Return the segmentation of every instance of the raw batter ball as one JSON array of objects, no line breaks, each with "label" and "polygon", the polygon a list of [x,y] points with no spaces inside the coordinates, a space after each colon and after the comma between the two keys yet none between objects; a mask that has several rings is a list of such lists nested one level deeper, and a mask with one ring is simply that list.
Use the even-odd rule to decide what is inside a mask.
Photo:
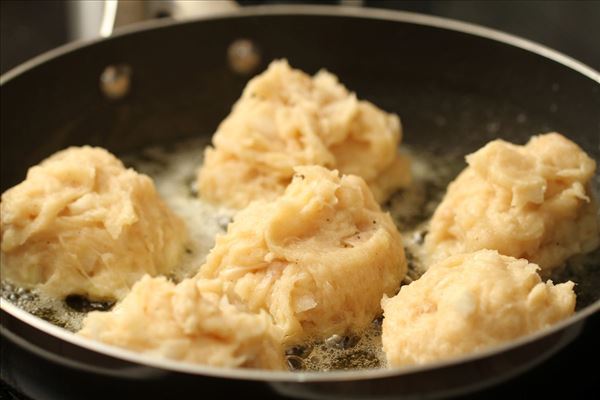
[{"label": "raw batter ball", "polygon": [[58,152],[37,166],[30,168],[26,180],[2,194],[1,209],[1,258],[3,276],[27,287],[38,286],[50,295],[60,297],[72,294],[80,294],[99,299],[122,298],[139,278],[146,273],[153,275],[169,272],[180,260],[186,239],[186,230],[182,221],[171,212],[159,197],[150,178],[127,168],[105,149],[86,147],[74,147]]},{"label": "raw batter ball", "polygon": [[538,266],[525,260],[504,256],[493,250],[481,250],[477,252],[453,256],[433,266],[418,280],[401,288],[399,294],[390,299],[384,298],[382,302],[384,313],[382,332],[383,348],[390,366],[401,366],[424,363],[447,359],[474,352],[520,337],[553,324],[573,314],[575,305],[574,282],[555,285],[550,281],[543,283],[536,272]]},{"label": "raw batter ball", "polygon": [[222,285],[215,281],[187,279],[176,285],[162,277],[144,276],[111,312],[90,312],[84,321],[80,335],[113,345],[152,355],[183,361],[221,367],[240,367],[274,369],[282,369],[284,365],[283,352],[280,346],[279,331],[275,328],[271,319],[266,313],[257,314],[244,311],[240,306],[232,304],[222,290]]},{"label": "raw batter ball", "polygon": [[290,343],[353,331],[362,331],[380,311],[380,300],[383,294],[393,295],[406,272],[406,264],[400,235],[388,214],[382,212],[363,179],[353,175],[339,176],[338,172],[315,166],[297,168],[292,182],[281,197],[272,202],[257,201],[238,213],[225,234],[216,238],[216,244],[198,273],[199,277],[220,279],[253,311],[266,310],[272,315],[276,324],[283,329],[286,343]]},{"label": "raw batter ball", "polygon": [[202,198],[234,208],[242,208],[254,200],[272,200],[283,193],[292,178],[295,165],[318,165],[338,170],[342,173],[358,175],[366,181],[378,200],[382,201],[397,188],[408,185],[410,178],[409,160],[397,152],[401,136],[400,120],[396,115],[386,113],[367,101],[358,100],[355,94],[350,92],[330,73],[322,71],[311,77],[301,71],[290,68],[285,60],[273,62],[265,72],[250,81],[228,117],[222,122],[213,138],[213,146],[206,149],[203,167],[199,170],[198,187]]},{"label": "raw batter ball", "polygon": [[561,265],[569,256],[594,250],[600,244],[600,224],[597,212],[597,203],[593,200],[590,185],[597,164],[575,144],[556,132],[534,137],[523,147],[498,140],[493,141],[467,157],[468,166],[449,187],[445,197],[433,215],[424,246],[432,264],[451,255],[485,248],[498,250],[502,254],[526,259],[537,264],[545,271]]}]

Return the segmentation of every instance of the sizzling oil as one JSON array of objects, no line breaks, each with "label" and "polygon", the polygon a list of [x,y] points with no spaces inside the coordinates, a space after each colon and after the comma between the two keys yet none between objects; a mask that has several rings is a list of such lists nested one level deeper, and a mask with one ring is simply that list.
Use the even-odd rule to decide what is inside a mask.
[{"label": "sizzling oil", "polygon": [[[216,235],[224,232],[233,215],[233,210],[218,207],[198,199],[195,185],[197,168],[202,162],[203,148],[208,144],[208,140],[194,140],[166,148],[147,148],[138,154],[123,157],[125,164],[153,178],[158,191],[167,204],[186,222],[191,239],[182,263],[169,277],[176,282],[195,274],[204,262],[209,251],[213,247]],[[422,244],[427,233],[427,222],[444,195],[447,185],[465,165],[463,155],[451,154],[441,157],[426,152],[408,148],[411,164],[413,180],[411,187],[395,194],[383,207],[390,212],[403,238],[408,265],[408,273],[402,284],[407,284],[419,278],[427,270],[421,261]],[[381,345],[381,315],[363,333],[342,333],[320,341],[315,341],[286,349],[286,357],[290,371],[320,371],[381,368],[387,366]],[[111,309],[113,302],[93,302],[78,296],[71,296],[64,300],[50,298],[36,291],[18,287],[3,280],[0,288],[1,296],[25,310],[54,324],[74,332],[80,329],[83,318],[90,311]],[[557,270],[551,277],[555,282],[574,281],[577,295],[577,310],[592,303],[600,297],[600,249],[588,255],[574,257],[568,261],[565,268]]]}]

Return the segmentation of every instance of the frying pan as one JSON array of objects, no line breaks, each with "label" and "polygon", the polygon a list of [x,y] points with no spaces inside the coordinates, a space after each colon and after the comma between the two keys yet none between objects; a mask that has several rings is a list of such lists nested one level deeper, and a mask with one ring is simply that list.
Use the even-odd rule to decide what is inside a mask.
[{"label": "frying pan", "polygon": [[[227,61],[228,46],[240,39],[249,39],[261,54],[253,73],[260,71],[274,58],[287,58],[292,65],[312,74],[322,67],[336,73],[344,84],[381,108],[401,115],[407,145],[435,153],[459,152],[466,155],[496,137],[523,144],[531,135],[552,130],[566,134],[598,161],[600,154],[600,74],[576,61],[537,44],[499,32],[464,23],[410,13],[334,7],[300,6],[248,7],[234,13],[185,21],[154,21],[126,29],[107,39],[69,45],[41,56],[5,74],[1,79],[1,191],[23,180],[27,168],[65,146],[89,144],[104,147],[119,155],[150,145],[163,145],[202,135],[211,135],[239,95],[249,76],[236,72]],[[600,310],[599,264],[589,270],[597,289],[571,318],[530,336],[460,359],[402,369],[300,373],[221,369],[156,359],[81,338],[27,313],[3,299],[1,303],[2,379],[34,398],[100,398],[109,396],[150,398],[223,397],[244,394],[265,398],[274,395],[315,398],[360,398],[433,397],[463,393],[509,378],[548,358],[578,335],[587,317]],[[115,65],[128,72],[129,88],[123,96],[109,96],[98,87],[101,74]]]}]

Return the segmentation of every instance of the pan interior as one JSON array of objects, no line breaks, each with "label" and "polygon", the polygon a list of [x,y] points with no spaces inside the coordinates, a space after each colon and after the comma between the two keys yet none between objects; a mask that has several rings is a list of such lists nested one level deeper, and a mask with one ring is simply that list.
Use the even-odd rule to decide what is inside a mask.
[{"label": "pan interior", "polygon": [[[206,203],[198,198],[195,186],[197,169],[201,165],[203,150],[209,144],[208,135],[197,139],[188,140],[166,146],[153,146],[122,157],[126,165],[152,177],[161,196],[173,210],[186,221],[194,244],[187,249],[183,261],[168,278],[176,282],[194,275],[214,244],[215,235],[224,233],[234,211]],[[440,155],[408,145],[401,148],[411,158],[413,182],[410,188],[396,193],[384,204],[384,209],[390,212],[403,238],[409,269],[403,284],[407,284],[419,278],[425,269],[420,260],[420,248],[427,233],[428,221],[444,194],[448,183],[465,167],[464,154],[450,152]],[[381,347],[381,316],[376,318],[366,331],[307,343],[286,350],[288,366],[291,371],[323,371],[380,368],[387,366]],[[93,302],[79,296],[70,296],[63,300],[51,298],[35,290],[27,290],[4,280],[1,286],[1,296],[36,316],[75,333],[81,328],[82,320],[88,312],[109,310],[114,304],[110,302]],[[576,310],[583,309],[600,298],[600,249],[589,254],[572,257],[563,268],[554,271],[550,277],[556,283],[572,280],[577,283],[575,290],[577,294]]]}]

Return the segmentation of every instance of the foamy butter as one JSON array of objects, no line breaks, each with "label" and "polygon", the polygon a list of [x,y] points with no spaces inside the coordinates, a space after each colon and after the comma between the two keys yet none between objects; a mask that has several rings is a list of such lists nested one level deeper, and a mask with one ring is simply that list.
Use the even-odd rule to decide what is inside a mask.
[{"label": "foamy butter", "polygon": [[125,158],[125,162],[139,172],[149,175],[153,179],[158,192],[170,208],[185,221],[190,237],[189,245],[182,263],[172,273],[173,280],[177,282],[187,277],[193,276],[204,262],[209,251],[214,246],[216,234],[224,232],[235,211],[208,203],[197,197],[196,184],[196,176],[198,168],[202,163],[202,159],[204,147],[208,144],[207,140],[195,140],[179,144],[170,150],[156,147],[145,149],[140,154]]},{"label": "foamy butter", "polygon": [[290,370],[323,371],[384,368],[387,364],[381,341],[381,325],[382,317],[377,317],[365,331],[359,334],[351,334],[343,336],[335,335],[323,341],[317,341],[301,346],[296,346],[286,350],[286,358]]},{"label": "foamy butter", "polygon": [[451,181],[465,166],[464,158],[457,154],[448,154],[440,157],[427,152],[409,149],[408,153],[411,160],[411,168],[412,182],[411,186],[395,194],[384,206],[390,213],[395,223],[402,235],[403,243],[408,264],[408,271],[404,283],[409,283],[417,279],[426,271],[427,267],[422,263],[423,255],[423,242],[427,233],[428,222],[444,195],[447,187]]}]

